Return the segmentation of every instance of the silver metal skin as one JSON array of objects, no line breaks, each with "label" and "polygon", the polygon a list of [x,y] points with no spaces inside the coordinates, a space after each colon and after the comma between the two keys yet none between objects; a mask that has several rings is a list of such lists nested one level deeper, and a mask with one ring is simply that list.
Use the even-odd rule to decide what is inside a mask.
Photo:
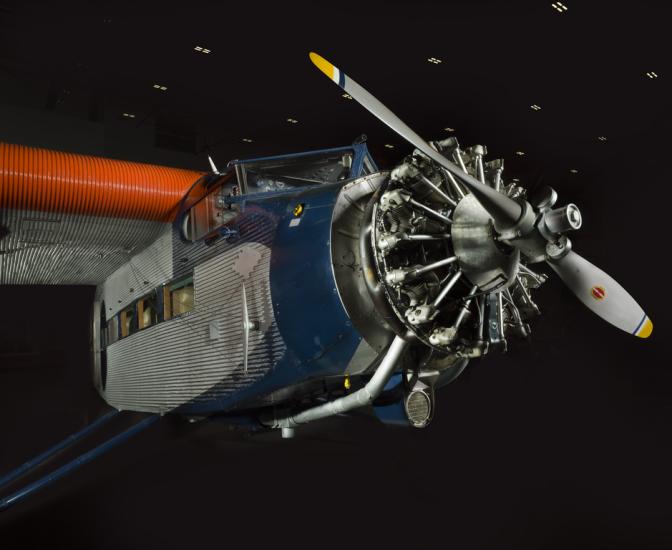
[{"label": "silver metal skin", "polygon": [[[372,247],[368,245],[368,239],[364,238],[365,245],[362,250],[362,233],[370,232],[370,222],[365,210],[372,196],[389,176],[388,172],[379,172],[360,178],[345,185],[339,193],[332,215],[331,248],[331,262],[339,297],[353,325],[371,347],[379,353],[388,347],[393,337],[394,331],[390,324],[391,316],[381,312],[377,304],[386,303],[381,295],[380,284],[374,276],[369,257],[372,253]],[[369,284],[373,290],[377,303],[372,297]]]},{"label": "silver metal skin", "polygon": [[[285,353],[286,345],[275,320],[270,289],[271,249],[260,242],[243,243],[193,267],[194,301],[193,310],[107,345],[107,376],[105,388],[98,382],[97,388],[106,402],[118,409],[162,413],[166,413],[194,400],[224,397],[252,384],[267,374]],[[139,283],[150,281],[149,289],[175,279],[172,260],[174,243],[168,234],[167,240],[161,239],[154,245],[135,255],[99,287],[97,301],[104,298],[108,320],[148,291]],[[257,238],[262,241],[269,241],[273,227],[263,227]],[[242,323],[247,301],[247,331]],[[216,334],[213,340],[213,326]]]},{"label": "silver metal skin", "polygon": [[89,215],[0,208],[0,225],[9,231],[0,241],[0,284],[29,285],[98,285],[129,261],[133,255],[151,245],[171,230],[171,224],[163,222],[103,217]]},{"label": "silver metal skin", "polygon": [[453,247],[461,269],[472,284],[476,284],[484,291],[491,290],[505,284],[510,284],[517,272],[519,263],[519,253],[514,250],[507,253],[502,251],[495,240],[495,235],[490,216],[474,196],[470,194],[458,204],[453,215],[453,223],[451,229]]},{"label": "silver metal skin", "polygon": [[380,364],[371,378],[364,387],[350,394],[308,409],[297,414],[273,419],[272,428],[293,428],[300,425],[323,418],[339,414],[371,404],[381,393],[392,375],[399,365],[400,360],[409,344],[398,335],[392,342]]}]

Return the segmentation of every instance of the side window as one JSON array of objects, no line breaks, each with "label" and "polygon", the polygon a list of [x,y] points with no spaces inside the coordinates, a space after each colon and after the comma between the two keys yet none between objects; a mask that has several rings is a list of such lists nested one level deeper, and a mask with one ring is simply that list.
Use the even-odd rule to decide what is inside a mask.
[{"label": "side window", "polygon": [[119,318],[120,318],[121,337],[123,338],[128,336],[137,330],[137,318],[136,311],[134,306],[131,306],[121,311]]},{"label": "side window", "polygon": [[186,313],[193,309],[194,301],[194,295],[193,278],[189,276],[189,278],[178,281],[168,286],[169,301],[170,307],[170,317],[172,317]]},{"label": "side window", "polygon": [[156,296],[152,294],[141,299],[137,303],[138,328],[141,329],[154,325],[158,322],[158,314]]}]

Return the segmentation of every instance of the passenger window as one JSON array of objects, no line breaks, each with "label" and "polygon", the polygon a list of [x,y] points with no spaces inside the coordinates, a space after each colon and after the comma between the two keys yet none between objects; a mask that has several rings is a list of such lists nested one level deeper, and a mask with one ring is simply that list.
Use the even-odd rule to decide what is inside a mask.
[{"label": "passenger window", "polygon": [[171,317],[183,314],[192,310],[194,303],[194,296],[193,277],[169,285],[171,312]]},{"label": "passenger window", "polygon": [[131,306],[131,307],[121,311],[120,316],[121,333],[121,337],[123,338],[128,336],[137,330],[137,318],[135,308]]},{"label": "passenger window", "polygon": [[154,325],[158,322],[158,314],[156,300],[155,296],[153,294],[139,300],[137,304],[138,326],[141,329]]}]

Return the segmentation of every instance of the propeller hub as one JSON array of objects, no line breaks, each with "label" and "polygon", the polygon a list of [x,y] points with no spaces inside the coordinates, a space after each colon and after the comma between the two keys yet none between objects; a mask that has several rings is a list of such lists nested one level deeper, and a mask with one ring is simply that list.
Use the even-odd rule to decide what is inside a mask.
[{"label": "propeller hub", "polygon": [[576,205],[569,204],[564,207],[546,211],[543,215],[543,220],[540,225],[540,229],[549,242],[556,236],[572,230],[578,230],[582,224],[582,217],[580,211]]}]

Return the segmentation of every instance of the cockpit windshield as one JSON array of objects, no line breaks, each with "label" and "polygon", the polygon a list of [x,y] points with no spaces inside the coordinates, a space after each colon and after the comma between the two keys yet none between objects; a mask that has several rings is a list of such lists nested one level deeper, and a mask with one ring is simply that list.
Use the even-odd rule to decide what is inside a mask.
[{"label": "cockpit windshield", "polygon": [[243,207],[240,200],[232,201],[226,199],[238,195],[250,196],[287,191],[297,188],[335,183],[357,177],[370,172],[375,166],[369,158],[365,145],[358,144],[351,147],[346,147],[241,161],[232,161],[223,175],[212,174],[205,176],[194,185],[183,200],[180,211],[183,237],[187,240],[194,242],[215,233],[217,229],[224,227],[235,219]]},{"label": "cockpit windshield", "polygon": [[349,178],[352,165],[353,155],[352,151],[342,151],[337,151],[301,156],[294,156],[241,163],[240,167],[245,181],[245,193],[253,193],[275,191],[313,185],[338,182]]}]

